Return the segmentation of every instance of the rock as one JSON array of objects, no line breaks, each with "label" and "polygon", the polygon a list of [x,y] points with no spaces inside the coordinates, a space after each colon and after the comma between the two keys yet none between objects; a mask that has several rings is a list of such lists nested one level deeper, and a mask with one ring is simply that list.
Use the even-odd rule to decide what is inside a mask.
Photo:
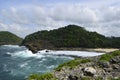
[{"label": "rock", "polygon": [[120,56],[115,56],[117,57],[112,58],[110,62],[113,63],[119,63],[120,61]]},{"label": "rock", "polygon": [[113,69],[119,69],[120,67],[118,64],[114,64],[112,65]]},{"label": "rock", "polygon": [[76,76],[69,75],[68,80],[78,80],[78,77]]},{"label": "rock", "polygon": [[44,51],[47,52],[49,52],[49,50]]},{"label": "rock", "polygon": [[[118,56],[120,55],[116,56],[110,59],[109,61],[105,62],[99,61],[100,56],[99,58],[98,56],[98,59],[95,59],[97,61],[94,61],[94,58],[94,57],[88,59],[91,59],[92,62],[84,63],[82,63],[75,67],[71,69],[68,67],[69,68],[63,67],[61,71],[57,72],[60,74],[60,72],[64,71],[63,72],[61,75],[63,75],[59,78],[60,75],[56,77],[60,80],[80,80],[84,79],[91,80],[106,80],[110,79],[111,80],[116,79],[120,79],[120,56]],[[66,75],[64,76],[63,74],[65,73]],[[80,58],[83,59],[85,58]],[[77,61],[79,61],[78,59]]]},{"label": "rock", "polygon": [[85,69],[84,67],[84,72],[86,76],[94,76],[96,74],[96,70],[94,68],[90,67],[86,67]]},{"label": "rock", "polygon": [[105,68],[109,68],[110,67],[110,63],[108,62],[99,62],[100,65]]},{"label": "rock", "polygon": [[104,68],[105,72],[109,72],[108,73],[112,71],[114,69],[110,68]]}]

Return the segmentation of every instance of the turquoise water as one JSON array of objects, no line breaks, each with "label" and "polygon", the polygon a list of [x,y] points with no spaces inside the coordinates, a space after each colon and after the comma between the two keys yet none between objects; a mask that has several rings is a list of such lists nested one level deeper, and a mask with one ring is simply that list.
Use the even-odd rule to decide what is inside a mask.
[{"label": "turquoise water", "polygon": [[56,67],[60,64],[70,60],[74,58],[69,57],[53,55],[35,54],[32,54],[32,52],[28,50],[28,49],[24,47],[20,47],[16,45],[17,46],[13,45],[3,45],[5,46],[0,46],[0,80],[26,80],[28,76],[29,75],[33,73],[43,73],[47,72],[52,71],[54,67]]}]

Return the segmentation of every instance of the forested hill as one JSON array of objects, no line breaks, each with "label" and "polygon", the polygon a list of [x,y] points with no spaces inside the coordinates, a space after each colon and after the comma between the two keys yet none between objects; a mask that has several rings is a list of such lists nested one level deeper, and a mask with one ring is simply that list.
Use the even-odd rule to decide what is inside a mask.
[{"label": "forested hill", "polygon": [[10,44],[17,45],[21,44],[22,40],[23,39],[19,37],[14,34],[7,31],[0,31],[0,45],[6,45]]},{"label": "forested hill", "polygon": [[55,48],[68,47],[66,48],[73,47],[90,48],[102,48],[107,47],[112,48],[116,48],[120,47],[120,37],[106,37],[103,35],[99,34],[96,32],[90,32],[86,30],[82,27],[75,25],[69,25],[61,28],[48,31],[47,30],[41,31],[36,32],[25,37],[25,38],[21,44],[26,46],[33,51],[43,49]]}]

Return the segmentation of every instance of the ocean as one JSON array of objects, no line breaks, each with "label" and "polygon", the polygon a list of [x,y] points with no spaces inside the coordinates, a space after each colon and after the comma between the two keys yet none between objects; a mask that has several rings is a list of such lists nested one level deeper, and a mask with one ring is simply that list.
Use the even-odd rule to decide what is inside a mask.
[{"label": "ocean", "polygon": [[35,73],[42,74],[46,72],[50,72],[51,71],[60,64],[71,60],[75,58],[73,57],[69,57],[72,56],[79,56],[86,57],[95,56],[103,54],[103,53],[92,52],[80,51],[53,51],[49,50],[47,53],[46,50],[38,51],[38,53],[34,54],[26,48],[27,47],[21,46],[22,47],[15,45],[3,45],[1,46],[0,47],[0,80],[27,80],[28,76],[31,74]]}]

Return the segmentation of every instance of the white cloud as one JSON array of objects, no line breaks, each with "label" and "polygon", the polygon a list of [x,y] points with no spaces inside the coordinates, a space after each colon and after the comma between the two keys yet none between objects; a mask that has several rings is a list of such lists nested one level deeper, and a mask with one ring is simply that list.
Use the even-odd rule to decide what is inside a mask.
[{"label": "white cloud", "polygon": [[10,7],[9,9],[5,9],[1,10],[1,14],[6,18],[9,20],[10,20],[16,23],[25,24],[29,22],[29,20],[27,14],[21,11],[19,11],[14,7]]},{"label": "white cloud", "polygon": [[74,22],[83,23],[87,23],[96,22],[97,20],[97,19],[96,15],[94,11],[87,7],[82,7],[79,5],[59,5],[61,6],[56,6],[50,10],[51,14],[50,14],[53,19],[56,20],[61,21]]},{"label": "white cloud", "polygon": [[100,21],[106,22],[111,21],[116,21],[120,20],[120,15],[119,17],[120,13],[120,7],[115,7],[112,6],[108,7],[104,7],[100,9],[99,8],[98,15],[101,15],[99,17]]},{"label": "white cloud", "polygon": [[38,31],[35,29],[37,28],[31,28],[17,24],[12,23],[14,24],[9,24],[9,25],[5,23],[0,23],[0,31],[9,31],[16,34],[21,37],[24,37],[32,32]]},{"label": "white cloud", "polygon": [[30,5],[26,7],[11,7],[7,9],[4,9],[1,11],[0,12],[4,18],[5,20],[2,22],[0,24],[1,29],[0,30],[5,30],[12,31],[15,33],[16,33],[21,36],[25,36],[26,34],[34,32],[40,30],[47,29],[49,29],[47,30],[56,28],[70,24],[77,24],[81,25],[87,29],[91,30],[92,31],[96,31],[102,34],[109,36],[120,36],[120,27],[119,29],[120,21],[120,8],[116,6],[108,6],[96,8],[92,8],[85,6],[83,6],[79,4],[67,4],[69,5],[64,4],[60,4],[58,5],[54,5],[47,7],[49,6],[35,6],[35,5],[30,6]]}]

